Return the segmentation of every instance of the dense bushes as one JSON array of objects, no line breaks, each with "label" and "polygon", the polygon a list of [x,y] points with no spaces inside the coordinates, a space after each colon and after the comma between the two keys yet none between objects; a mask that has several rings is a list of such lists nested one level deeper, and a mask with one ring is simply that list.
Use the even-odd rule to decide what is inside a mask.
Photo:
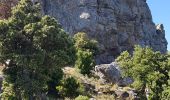
[{"label": "dense bushes", "polygon": [[82,33],[84,32],[80,32],[78,33],[74,36],[75,42],[75,47],[77,51],[76,55],[77,57],[75,65],[80,71],[80,73],[89,75],[91,70],[92,70],[95,65],[93,64],[95,64],[94,57],[97,53],[98,52],[97,41],[93,40],[90,40],[87,35],[88,34]]},{"label": "dense bushes", "polygon": [[[170,77],[168,74],[170,73],[170,69],[169,56],[165,54],[161,54],[160,52],[155,52],[151,49],[149,47],[143,48],[136,46],[134,50],[133,56],[132,56],[127,52],[126,51],[121,54],[117,59],[116,61],[120,64],[121,68],[123,71],[123,75],[132,77],[134,80],[134,84],[133,82],[132,87],[136,88],[138,91],[138,93],[142,99],[142,100],[146,99],[146,95],[145,94],[146,90],[149,91],[148,96],[149,94],[149,100],[160,100],[164,97],[165,93],[169,93],[165,90],[168,88],[168,81],[170,78]],[[165,85],[166,87],[166,88],[164,87]]]}]

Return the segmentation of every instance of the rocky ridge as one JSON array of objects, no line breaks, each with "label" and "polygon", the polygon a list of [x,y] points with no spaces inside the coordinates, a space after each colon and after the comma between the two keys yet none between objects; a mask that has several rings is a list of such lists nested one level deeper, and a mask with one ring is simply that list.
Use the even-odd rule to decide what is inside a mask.
[{"label": "rocky ridge", "polygon": [[[38,0],[42,6],[42,12],[45,14],[50,15],[56,18],[61,24],[65,31],[72,35],[76,34],[78,32],[86,32],[90,38],[96,39],[99,43],[100,51],[100,55],[97,56],[96,59],[97,64],[105,63],[109,63],[113,61],[116,56],[125,50],[132,52],[134,45],[138,44],[142,46],[150,46],[155,50],[164,53],[167,51],[167,42],[165,38],[165,32],[162,24],[155,26],[152,20],[152,16],[149,8],[145,0]],[[32,1],[38,1],[34,0]]]}]

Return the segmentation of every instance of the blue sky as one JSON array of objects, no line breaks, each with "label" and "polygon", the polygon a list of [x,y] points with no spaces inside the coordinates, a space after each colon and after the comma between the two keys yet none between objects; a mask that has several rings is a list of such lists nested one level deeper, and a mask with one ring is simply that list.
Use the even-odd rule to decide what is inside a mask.
[{"label": "blue sky", "polygon": [[166,38],[169,44],[168,45],[168,49],[170,52],[170,0],[147,0],[147,2],[150,8],[152,14],[153,20],[155,23],[156,24],[162,23],[164,26],[166,34]]}]

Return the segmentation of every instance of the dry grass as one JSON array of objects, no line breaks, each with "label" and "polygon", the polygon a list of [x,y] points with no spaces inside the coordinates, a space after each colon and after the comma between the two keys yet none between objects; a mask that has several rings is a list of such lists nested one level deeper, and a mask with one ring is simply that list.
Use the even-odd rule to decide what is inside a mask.
[{"label": "dry grass", "polygon": [[75,78],[80,82],[83,83],[87,83],[95,86],[96,88],[97,89],[102,87],[106,87],[110,86],[108,87],[113,89],[113,85],[110,84],[109,86],[109,84],[105,85],[106,84],[102,85],[100,81],[100,80],[94,77],[91,77],[85,76],[81,74],[80,74],[78,70],[76,70],[76,68],[69,67],[65,67],[63,70],[66,75],[69,75]]},{"label": "dry grass", "polygon": [[2,73],[4,72],[2,72],[5,66],[4,67],[1,63],[0,66],[0,75],[4,74]]},{"label": "dry grass", "polygon": [[96,85],[98,83],[98,79],[92,78],[94,77],[89,78],[88,76],[85,76],[79,73],[79,71],[74,68],[70,67],[65,67],[63,70],[63,72],[67,75],[69,75],[77,79],[79,82],[84,83],[88,83],[94,85]]},{"label": "dry grass", "polygon": [[115,100],[115,97],[112,95],[99,95],[94,98],[97,100]]},{"label": "dry grass", "polygon": [[[81,83],[87,83],[95,87],[95,91],[100,91],[101,92],[108,93],[112,91],[114,91],[119,87],[117,85],[107,84],[101,84],[100,80],[98,78],[85,76],[79,73],[79,71],[74,68],[69,67],[65,67],[63,70],[65,74],[71,76],[75,78]],[[99,100],[114,100],[112,99],[96,99]],[[96,95],[94,94],[90,94],[91,96],[96,97]],[[103,97],[106,97],[104,94]]]},{"label": "dry grass", "polygon": [[[128,91],[133,89],[129,87],[119,87],[118,85],[114,84],[101,84],[100,80],[99,79],[95,77],[91,77],[85,76],[79,73],[79,71],[74,68],[69,67],[65,67],[63,70],[65,74],[73,77],[79,81],[81,83],[87,83],[95,87],[95,92],[96,90],[97,94],[95,94],[92,92],[88,92],[88,95],[91,97],[96,98],[93,100],[115,100],[114,95],[116,90],[117,91]],[[133,100],[129,98],[130,99],[126,98],[128,100]],[[118,99],[121,100],[123,99]]]}]

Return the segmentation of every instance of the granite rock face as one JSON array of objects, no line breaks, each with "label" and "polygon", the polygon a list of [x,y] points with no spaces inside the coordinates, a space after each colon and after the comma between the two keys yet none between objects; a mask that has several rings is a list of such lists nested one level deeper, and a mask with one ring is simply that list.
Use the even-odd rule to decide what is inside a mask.
[{"label": "granite rock face", "polygon": [[134,45],[138,44],[142,46],[146,46],[146,45],[151,47],[155,50],[162,51],[160,52],[165,53],[167,49],[167,42],[165,38],[165,32],[162,25],[155,26],[153,22],[150,10],[145,0],[37,0],[41,2],[43,13],[54,17],[58,20],[65,30],[67,32],[72,35],[76,34],[78,32],[86,32],[89,36],[91,38],[95,39],[99,42],[100,46],[101,53],[96,58],[97,64],[104,63],[108,63],[112,62],[115,57],[120,53],[125,50],[132,52]]}]

